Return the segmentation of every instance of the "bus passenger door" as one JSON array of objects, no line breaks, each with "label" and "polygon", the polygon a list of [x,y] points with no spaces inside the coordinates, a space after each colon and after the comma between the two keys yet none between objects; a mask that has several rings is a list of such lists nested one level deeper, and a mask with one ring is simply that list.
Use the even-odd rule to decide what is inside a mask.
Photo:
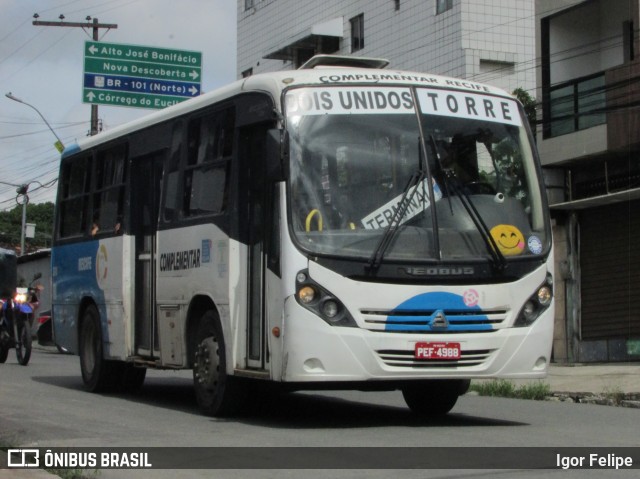
[{"label": "bus passenger door", "polygon": [[255,369],[266,369],[268,358],[266,335],[267,325],[267,309],[265,303],[266,292],[268,287],[267,262],[267,251],[268,239],[273,226],[269,220],[272,200],[270,198],[271,189],[265,178],[266,172],[264,157],[266,126],[258,126],[241,130],[242,160],[242,167],[247,187],[245,196],[247,217],[245,235],[248,253],[247,262],[247,296],[246,300],[247,322],[247,367]]},{"label": "bus passenger door", "polygon": [[132,195],[130,207],[131,231],[135,238],[135,351],[137,355],[149,357],[157,356],[158,346],[158,338],[155,299],[156,284],[155,279],[155,247],[159,206],[160,186],[164,153],[155,153],[139,158],[133,158],[131,168]]}]

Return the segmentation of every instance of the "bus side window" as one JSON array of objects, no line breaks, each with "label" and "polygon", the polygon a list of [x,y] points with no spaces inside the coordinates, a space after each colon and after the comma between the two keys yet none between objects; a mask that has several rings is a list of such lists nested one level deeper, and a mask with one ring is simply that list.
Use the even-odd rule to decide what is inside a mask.
[{"label": "bus side window", "polygon": [[228,108],[203,117],[197,117],[190,120],[188,127],[188,138],[187,165],[184,176],[184,201],[183,210],[184,216],[191,216],[221,213],[226,207],[228,171],[232,153],[232,142],[235,119],[233,108]]},{"label": "bus side window", "polygon": [[78,236],[84,234],[88,226],[89,206],[91,178],[91,156],[84,156],[84,157],[72,159],[65,164],[62,170],[60,211],[58,229],[58,237],[63,238]]},{"label": "bus side window", "polygon": [[118,234],[117,227],[121,220],[123,212],[124,194],[124,185],[126,181],[126,169],[127,145],[124,144],[99,153],[97,157],[96,168],[96,180],[93,204],[93,216],[91,230],[92,237],[99,233]]},{"label": "bus side window", "polygon": [[181,203],[180,198],[180,185],[179,181],[180,175],[180,163],[182,147],[182,122],[177,122],[174,126],[172,137],[172,141],[166,171],[166,176],[163,203],[163,218],[165,222],[177,221]]}]

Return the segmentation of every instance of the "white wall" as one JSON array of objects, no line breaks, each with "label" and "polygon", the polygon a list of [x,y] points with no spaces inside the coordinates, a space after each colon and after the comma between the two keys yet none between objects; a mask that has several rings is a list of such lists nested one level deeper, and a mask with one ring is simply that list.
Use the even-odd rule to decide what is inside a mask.
[{"label": "white wall", "polygon": [[[534,93],[535,85],[535,25],[534,0],[453,0],[453,9],[435,16],[435,0],[400,0],[400,10],[395,11],[395,1],[388,0],[255,0],[255,9],[244,11],[244,0],[238,0],[238,54],[237,75],[250,68],[256,73],[293,68],[291,63],[278,60],[266,60],[261,57],[309,30],[312,25],[343,16],[344,31],[339,54],[351,54],[349,19],[364,12],[365,34],[365,47],[354,55],[386,58],[391,61],[389,68],[412,70],[447,75],[495,84],[509,91],[521,87]],[[510,73],[480,70],[481,59],[513,64]]]},{"label": "white wall", "polygon": [[603,1],[587,2],[565,13],[553,17],[550,21],[551,84],[553,85],[601,71],[623,63],[623,22],[631,18],[628,1]]}]

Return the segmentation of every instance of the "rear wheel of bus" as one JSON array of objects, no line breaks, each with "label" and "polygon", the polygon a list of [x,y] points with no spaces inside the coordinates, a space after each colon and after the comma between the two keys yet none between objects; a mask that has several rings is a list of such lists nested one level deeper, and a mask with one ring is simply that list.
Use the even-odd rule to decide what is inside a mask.
[{"label": "rear wheel of bus", "polygon": [[427,381],[420,381],[402,388],[402,393],[406,403],[413,412],[421,416],[429,417],[445,415],[453,408],[457,401],[459,396],[465,393],[468,389],[470,384],[470,380],[431,380]]},{"label": "rear wheel of bus", "polygon": [[113,361],[108,361],[103,358],[102,336],[99,315],[95,305],[90,305],[85,308],[82,318],[79,337],[79,352],[82,377],[85,389],[90,392],[108,392],[114,389],[119,378],[118,369],[119,364]]},{"label": "rear wheel of bus", "polygon": [[197,402],[203,413],[212,416],[227,416],[238,411],[242,400],[241,383],[237,378],[227,375],[226,370],[225,343],[219,319],[216,313],[210,309],[200,319],[197,326],[195,340],[195,347],[193,359],[193,371],[194,385]]},{"label": "rear wheel of bus", "polygon": [[98,311],[94,305],[90,305],[85,309],[81,325],[79,340],[79,351],[82,376],[85,389],[90,392],[120,392],[133,393],[138,391],[143,385],[146,375],[146,368],[139,368],[130,363],[104,359],[102,344],[102,335]]}]

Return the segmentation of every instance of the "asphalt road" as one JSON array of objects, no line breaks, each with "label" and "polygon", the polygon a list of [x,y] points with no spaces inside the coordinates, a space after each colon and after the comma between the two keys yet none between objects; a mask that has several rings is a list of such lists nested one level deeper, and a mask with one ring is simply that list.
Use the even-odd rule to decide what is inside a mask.
[{"label": "asphalt road", "polygon": [[[587,451],[600,447],[640,447],[640,410],[592,405],[463,396],[449,415],[437,420],[419,419],[410,413],[399,392],[370,393],[358,392],[305,392],[272,397],[255,397],[253,410],[241,417],[226,419],[206,418],[199,413],[192,390],[190,372],[150,371],[142,390],[136,395],[100,395],[83,392],[78,357],[40,349],[35,351],[28,367],[18,366],[12,350],[7,363],[0,365],[0,444],[6,446],[28,445],[42,447],[315,447],[490,447],[490,454],[501,454],[499,447],[581,447]],[[389,470],[335,470],[330,474],[316,470],[214,470],[207,471],[191,470],[169,471],[164,470],[144,471],[100,470],[98,477],[102,479],[136,477],[391,477],[397,474]],[[533,471],[405,470],[400,472],[403,478],[442,477],[638,477],[638,470],[558,470]]]}]

